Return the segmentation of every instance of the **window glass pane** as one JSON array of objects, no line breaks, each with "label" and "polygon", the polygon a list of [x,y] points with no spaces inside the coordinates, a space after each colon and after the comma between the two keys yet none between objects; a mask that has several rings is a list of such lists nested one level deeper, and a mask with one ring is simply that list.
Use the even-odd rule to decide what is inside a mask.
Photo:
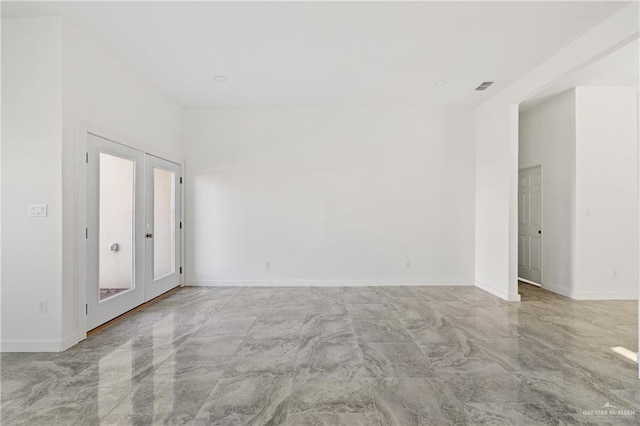
[{"label": "window glass pane", "polygon": [[135,163],[130,160],[103,153],[100,153],[99,233],[99,285],[100,301],[133,288],[134,204],[134,183]]},{"label": "window glass pane", "polygon": [[174,184],[175,180],[174,173],[170,171],[154,168],[154,219],[153,255],[154,257],[154,280],[175,272],[175,220],[174,199],[175,191]]}]

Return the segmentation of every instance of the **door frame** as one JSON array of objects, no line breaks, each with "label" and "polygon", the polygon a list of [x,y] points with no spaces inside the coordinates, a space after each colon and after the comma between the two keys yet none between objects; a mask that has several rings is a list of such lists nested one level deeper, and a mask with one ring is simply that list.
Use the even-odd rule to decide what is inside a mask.
[{"label": "door frame", "polygon": [[[540,282],[538,283],[522,278],[517,273],[517,280],[542,288],[543,288],[544,266],[544,196],[544,181],[543,164],[536,164],[526,167],[518,168],[518,183],[520,176],[520,172],[530,169],[539,168],[541,177],[540,182],[540,193],[541,191],[540,208],[541,212],[540,219],[542,231],[540,238],[541,255],[540,258]],[[517,207],[517,211],[519,214],[519,204]],[[519,258],[519,246],[517,252]]]},{"label": "door frame", "polygon": [[[88,266],[86,231],[88,224],[88,201],[87,192],[88,188],[85,176],[87,172],[86,165],[86,154],[88,146],[87,138],[89,134],[162,158],[180,165],[181,176],[184,180],[186,164],[182,157],[171,152],[162,150],[113,131],[81,120],[76,128],[75,143],[75,150],[76,154],[75,163],[75,205],[74,209],[75,217],[73,229],[75,234],[75,248],[74,252],[75,276],[73,281],[75,301],[75,333],[64,339],[61,350],[65,350],[87,338],[87,317],[86,317]],[[182,227],[180,235],[182,249],[180,259],[183,270],[180,287],[185,285],[186,262],[184,241],[185,229],[187,225],[185,211],[185,187],[183,183],[180,187],[181,195]]]}]

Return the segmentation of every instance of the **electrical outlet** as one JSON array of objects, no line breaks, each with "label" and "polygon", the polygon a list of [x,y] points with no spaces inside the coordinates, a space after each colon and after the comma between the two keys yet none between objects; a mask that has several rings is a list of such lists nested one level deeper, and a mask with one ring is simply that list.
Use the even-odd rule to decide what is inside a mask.
[{"label": "electrical outlet", "polygon": [[405,269],[410,269],[411,267],[411,262],[410,260],[406,260],[405,259],[404,264]]},{"label": "electrical outlet", "polygon": [[270,261],[265,261],[264,264],[264,270],[266,271],[270,270]]},{"label": "electrical outlet", "polygon": [[39,312],[42,313],[46,313],[47,311],[47,300],[45,299],[41,299],[37,302],[39,302]]},{"label": "electrical outlet", "polygon": [[45,204],[32,204],[28,206],[28,216],[31,217],[46,217],[47,215],[47,205]]}]

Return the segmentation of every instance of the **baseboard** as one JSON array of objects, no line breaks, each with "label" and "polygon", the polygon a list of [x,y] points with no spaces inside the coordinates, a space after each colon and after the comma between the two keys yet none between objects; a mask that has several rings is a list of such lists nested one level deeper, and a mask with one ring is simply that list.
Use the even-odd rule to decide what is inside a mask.
[{"label": "baseboard", "polygon": [[578,292],[570,291],[568,297],[577,300],[638,300],[638,292]]},{"label": "baseboard", "polygon": [[4,340],[0,342],[0,352],[61,352],[66,350],[85,339],[85,335],[81,333],[75,333],[60,340]]},{"label": "baseboard", "polygon": [[562,286],[558,286],[550,283],[546,283],[541,287],[544,289],[555,293],[569,298],[573,298],[571,295],[571,291],[567,288]]},{"label": "baseboard", "polygon": [[491,294],[507,301],[520,302],[520,295],[516,293],[517,294],[510,294],[496,288],[488,284],[481,281],[475,280],[475,286]]},{"label": "baseboard", "polygon": [[522,282],[539,287],[541,287],[543,286],[539,283],[529,280],[519,277],[517,279]]},{"label": "baseboard", "polygon": [[551,284],[544,284],[542,288],[560,295],[576,300],[638,300],[638,292],[625,292],[605,291],[587,292],[577,291],[564,287]]},{"label": "baseboard", "polygon": [[75,333],[65,338],[61,341],[60,347],[60,351],[64,351],[70,348],[85,339],[86,339],[86,333]]},{"label": "baseboard", "polygon": [[3,352],[61,352],[61,341],[57,340],[3,340],[0,344],[0,350]]},{"label": "baseboard", "polygon": [[303,287],[307,286],[312,287],[322,286],[333,287],[349,287],[372,286],[473,286],[473,282],[469,280],[432,280],[410,279],[403,280],[397,279],[391,279],[389,280],[196,280],[187,282],[186,286],[215,287],[221,286],[238,287]]}]

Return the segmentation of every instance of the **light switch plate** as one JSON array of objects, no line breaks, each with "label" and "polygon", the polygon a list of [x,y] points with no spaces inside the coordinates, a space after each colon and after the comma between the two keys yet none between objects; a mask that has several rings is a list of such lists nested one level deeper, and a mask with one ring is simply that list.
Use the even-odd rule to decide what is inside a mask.
[{"label": "light switch plate", "polygon": [[46,217],[47,215],[47,205],[45,204],[32,204],[28,206],[28,216],[31,217]]}]

